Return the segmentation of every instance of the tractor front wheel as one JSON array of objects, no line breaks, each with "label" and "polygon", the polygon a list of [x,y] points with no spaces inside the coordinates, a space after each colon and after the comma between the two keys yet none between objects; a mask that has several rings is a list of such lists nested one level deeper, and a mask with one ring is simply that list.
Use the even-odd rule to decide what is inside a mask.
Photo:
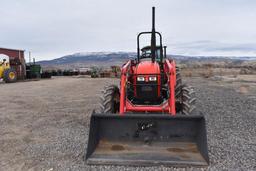
[{"label": "tractor front wheel", "polygon": [[119,111],[120,97],[119,88],[115,85],[111,85],[106,87],[105,87],[103,91],[103,95],[101,96],[100,103],[100,109],[101,113],[118,113]]},{"label": "tractor front wheel", "polygon": [[7,69],[4,71],[4,77],[3,78],[6,83],[12,83],[17,81],[17,75],[15,70],[11,68]]}]

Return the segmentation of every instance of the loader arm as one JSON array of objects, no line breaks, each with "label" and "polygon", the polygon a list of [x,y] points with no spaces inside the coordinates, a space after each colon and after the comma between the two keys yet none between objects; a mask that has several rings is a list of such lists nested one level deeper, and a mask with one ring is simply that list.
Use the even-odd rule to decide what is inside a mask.
[{"label": "loader arm", "polygon": [[175,61],[171,61],[167,59],[166,58],[165,65],[165,69],[167,72],[167,74],[169,78],[168,77],[168,82],[170,89],[170,93],[169,97],[170,96],[168,101],[169,103],[169,113],[172,115],[176,115],[175,104],[175,94],[176,78],[176,66]]},{"label": "loader arm", "polygon": [[124,115],[126,106],[125,104],[126,94],[126,88],[127,76],[129,73],[131,65],[131,60],[130,60],[125,64],[123,66],[121,72],[120,90],[120,107],[119,109],[120,115]]}]

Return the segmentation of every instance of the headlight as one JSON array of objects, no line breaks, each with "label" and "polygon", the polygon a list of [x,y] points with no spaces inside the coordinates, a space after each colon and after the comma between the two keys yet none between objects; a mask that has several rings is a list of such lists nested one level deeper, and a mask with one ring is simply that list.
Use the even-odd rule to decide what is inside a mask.
[{"label": "headlight", "polygon": [[145,78],[142,76],[138,76],[137,79],[137,81],[145,81]]},{"label": "headlight", "polygon": [[149,79],[149,81],[157,81],[157,77],[155,76],[150,76]]}]

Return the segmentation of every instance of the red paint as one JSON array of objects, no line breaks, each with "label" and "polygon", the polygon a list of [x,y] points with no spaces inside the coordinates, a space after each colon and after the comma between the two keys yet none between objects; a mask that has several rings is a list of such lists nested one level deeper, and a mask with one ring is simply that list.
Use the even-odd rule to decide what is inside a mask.
[{"label": "red paint", "polygon": [[153,74],[157,73],[156,74],[160,73],[160,68],[158,63],[156,62],[152,63],[154,62],[148,61],[143,61],[139,63],[136,68],[135,73],[136,74],[141,74],[139,75],[148,74]]},{"label": "red paint", "polygon": [[131,65],[131,61],[128,61],[127,63],[123,65],[121,72],[121,76],[120,89],[120,105],[119,112],[120,110],[120,115],[123,115],[125,111],[125,103],[126,93],[125,95],[126,83],[127,80],[126,76],[129,71],[130,65]]},{"label": "red paint", "polygon": [[167,100],[164,104],[163,102],[163,105],[156,106],[155,104],[155,106],[143,105],[133,105],[127,98],[126,101],[126,111],[129,112],[127,111],[140,112],[156,112],[169,113],[168,101],[167,103]]},{"label": "red paint", "polygon": [[169,74],[169,78],[168,81],[170,89],[169,92],[170,90],[169,106],[169,112],[171,115],[175,115],[176,114],[175,105],[175,93],[176,77],[176,65],[174,61],[166,60],[165,65],[166,63],[167,73]]},{"label": "red paint", "polygon": [[[134,94],[135,98],[137,96],[136,92],[136,88],[137,76],[143,76],[145,78],[145,82],[148,82],[150,76],[156,76],[158,83],[157,81],[158,86],[159,87],[160,87],[160,68],[159,64],[157,62],[147,61],[142,61],[135,67],[134,76]],[[158,88],[158,96],[160,96],[160,88],[159,88]]]},{"label": "red paint", "polygon": [[11,59],[19,58],[24,59],[24,50],[9,49],[5,48],[0,48],[0,54],[4,54],[8,56],[9,56],[10,60]]},{"label": "red paint", "polygon": [[[161,73],[159,65],[157,62],[145,61],[143,61],[138,64],[134,63],[130,61],[123,65],[121,72],[120,91],[120,115],[124,115],[127,112],[157,112],[168,113],[171,115],[176,115],[175,104],[175,96],[176,74],[176,65],[174,61],[166,59],[164,63],[164,74],[166,75],[170,90],[169,89],[170,94],[169,99],[162,104],[160,105],[148,106],[150,105],[135,105],[130,102],[126,97],[126,83],[128,79],[133,81],[134,86],[136,92],[136,83],[137,79],[136,79],[138,75],[143,76],[144,76],[147,81],[150,75],[151,76],[157,76],[158,82],[157,81],[158,87],[158,95],[160,95],[160,86],[161,82],[160,81],[161,77],[160,75]],[[136,97],[136,93],[134,94]],[[126,77],[129,76],[129,78]]]}]

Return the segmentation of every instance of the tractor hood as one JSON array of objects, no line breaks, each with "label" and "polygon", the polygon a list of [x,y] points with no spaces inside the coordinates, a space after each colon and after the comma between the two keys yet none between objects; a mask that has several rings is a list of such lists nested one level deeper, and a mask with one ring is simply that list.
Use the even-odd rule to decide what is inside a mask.
[{"label": "tractor hood", "polygon": [[135,74],[159,74],[160,72],[160,67],[158,63],[157,62],[147,61],[141,61],[137,66],[135,70]]}]

